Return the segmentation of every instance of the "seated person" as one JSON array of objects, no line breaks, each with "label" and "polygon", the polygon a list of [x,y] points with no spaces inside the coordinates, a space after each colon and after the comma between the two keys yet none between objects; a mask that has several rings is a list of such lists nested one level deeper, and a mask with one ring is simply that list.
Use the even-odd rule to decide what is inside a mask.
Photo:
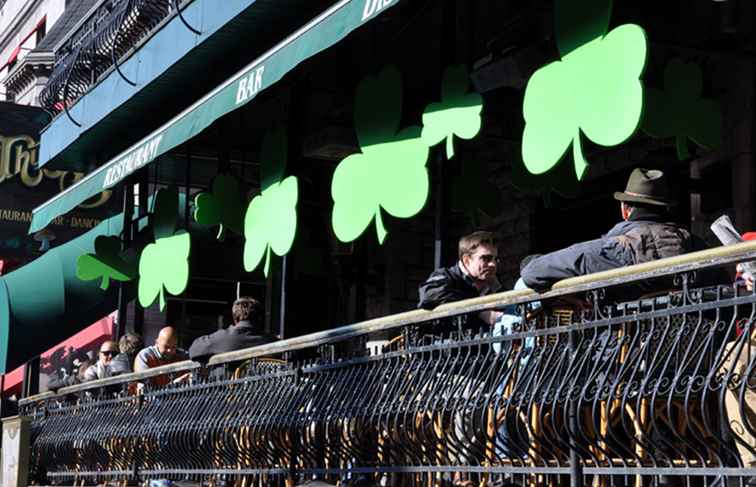
[{"label": "seated person", "polygon": [[275,341],[275,337],[265,334],[261,327],[261,323],[264,315],[262,305],[256,299],[249,297],[240,297],[234,302],[232,309],[233,325],[225,329],[221,329],[211,334],[195,339],[189,350],[189,355],[192,360],[205,362],[213,355],[252,347]]},{"label": "seated person", "polygon": [[[161,366],[183,361],[188,359],[187,352],[177,347],[178,338],[175,328],[168,326],[161,329],[155,341],[154,345],[142,349],[137,355],[134,361],[134,372],[138,372]],[[167,374],[151,378],[152,385],[161,386],[167,385],[171,381]]]},{"label": "seated person", "polygon": [[57,377],[50,380],[47,385],[48,389],[52,391],[56,391],[61,388],[78,384],[84,380],[84,374],[91,364],[91,360],[87,354],[82,352],[74,352],[72,355],[72,364],[70,373],[64,377]]},{"label": "seated person", "polygon": [[[460,238],[458,246],[458,262],[450,267],[435,270],[419,288],[419,308],[432,309],[441,304],[477,297],[497,292],[501,287],[497,277],[498,251],[496,237],[492,232],[478,231]],[[491,310],[479,314],[478,319],[469,328],[473,328],[483,325],[492,325],[500,314]]]},{"label": "seated person", "polygon": [[625,192],[614,192],[614,198],[620,202],[620,210],[623,221],[615,226],[601,238],[580,243],[542,256],[531,261],[522,271],[522,279],[529,288],[541,292],[548,290],[556,282],[566,278],[589,274],[684,254],[694,249],[690,232],[678,224],[670,221],[669,209],[676,204],[671,195],[665,174],[661,171],[637,168],[631,173]]},{"label": "seated person", "polygon": [[119,354],[118,346],[115,341],[109,340],[102,343],[100,347],[98,361],[94,364],[87,368],[84,374],[83,381],[91,381],[110,377],[113,375],[111,365],[114,357]]},{"label": "seated person", "polygon": [[119,339],[119,349],[120,353],[115,357],[113,359],[111,363],[111,371],[112,375],[115,375],[132,372],[132,367],[138,351],[142,349],[144,345],[142,338],[140,335],[132,333],[127,333]]}]

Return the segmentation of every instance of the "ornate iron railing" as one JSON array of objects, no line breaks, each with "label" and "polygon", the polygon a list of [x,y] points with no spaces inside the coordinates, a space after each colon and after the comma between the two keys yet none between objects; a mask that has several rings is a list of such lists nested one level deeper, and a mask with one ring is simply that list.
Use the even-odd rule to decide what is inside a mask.
[{"label": "ornate iron railing", "polygon": [[[312,478],[375,485],[430,485],[455,475],[483,485],[655,485],[742,485],[756,470],[748,459],[756,436],[754,388],[756,293],[730,284],[705,286],[695,282],[703,268],[756,259],[756,244],[748,243],[558,283],[554,290],[539,296],[529,291],[510,292],[440,307],[435,312],[415,311],[214,357],[204,368],[191,362],[72,387],[23,401],[23,411],[32,418],[32,469],[38,481],[57,483],[169,479],[263,485],[287,484]],[[467,328],[477,312],[503,308],[509,317],[492,333]],[[379,350],[365,348],[367,336],[377,331],[393,330],[396,337]],[[167,387],[152,387],[150,378],[164,373],[177,380]],[[652,285],[674,287],[649,295]]]},{"label": "ornate iron railing", "polygon": [[[167,18],[174,14],[182,15],[180,8],[193,0],[104,0],[97,5],[86,19],[82,20],[55,52],[55,64],[46,86],[40,95],[41,106],[54,113],[65,111],[75,124],[80,125],[68,112],[68,108],[85,93],[105,74],[113,67],[128,84],[135,85],[120,69],[119,59],[146,37]],[[182,18],[190,30],[197,31]]]}]

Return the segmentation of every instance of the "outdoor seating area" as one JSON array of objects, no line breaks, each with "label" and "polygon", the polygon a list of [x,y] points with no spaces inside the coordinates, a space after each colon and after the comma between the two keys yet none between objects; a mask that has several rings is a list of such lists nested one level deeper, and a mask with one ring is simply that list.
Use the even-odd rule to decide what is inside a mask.
[{"label": "outdoor seating area", "polygon": [[[752,356],[749,340],[756,315],[756,293],[730,285],[696,288],[694,278],[702,264],[745,258],[744,252],[713,258],[710,251],[686,256],[687,264],[671,266],[664,261],[655,262],[655,276],[678,276],[679,289],[616,304],[601,299],[613,279],[597,274],[588,282],[562,286],[541,297],[544,311],[533,315],[511,333],[499,336],[462,330],[469,312],[512,305],[526,309],[534,294],[515,291],[446,306],[434,312],[411,312],[213,357],[205,368],[194,362],[182,362],[131,375],[82,384],[24,400],[22,408],[32,421],[32,469],[35,482],[46,484],[124,482],[160,478],[196,482],[230,482],[236,485],[289,485],[315,478],[344,486],[359,475],[391,485],[433,485],[457,472],[477,484],[508,481],[521,485],[561,485],[578,463],[587,485],[657,485],[662,475],[673,479],[669,485],[707,485],[730,474],[746,476],[737,448],[750,432],[735,431],[722,419],[735,414],[724,400],[727,394],[741,395],[751,386],[732,367],[737,357]],[[377,329],[389,330],[399,338],[378,349],[365,349],[366,334]],[[422,333],[440,319],[461,330],[441,337]],[[192,379],[156,388],[145,378],[161,374]],[[622,285],[649,279],[648,273],[629,273]],[[564,301],[584,300],[583,310],[566,310]],[[135,381],[145,383],[139,395],[127,386]]]}]

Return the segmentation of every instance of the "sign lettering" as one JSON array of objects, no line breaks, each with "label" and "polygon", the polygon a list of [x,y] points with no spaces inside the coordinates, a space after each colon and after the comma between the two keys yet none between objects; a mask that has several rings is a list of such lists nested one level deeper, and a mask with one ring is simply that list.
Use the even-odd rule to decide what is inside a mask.
[{"label": "sign lettering", "polygon": [[[38,161],[39,143],[29,136],[0,137],[0,183],[18,177],[21,183],[26,187],[32,189],[37,187],[46,179],[57,181],[61,192],[84,177],[84,172],[41,169],[37,167]],[[111,196],[111,191],[104,191],[93,201],[79,206],[83,208],[95,208],[107,202]]]},{"label": "sign lettering", "polygon": [[263,75],[265,70],[265,66],[260,66],[241,79],[237,88],[236,101],[237,105],[246,101],[256,95],[262,87],[263,81]]},{"label": "sign lettering", "polygon": [[163,136],[159,135],[153,139],[144,143],[142,146],[138,147],[120,159],[107,170],[103,185],[103,189],[111,186],[123,179],[149,162],[156,157],[158,148]]},{"label": "sign lettering", "polygon": [[369,19],[383,10],[395,1],[393,0],[366,0],[363,12],[362,20],[363,22]]}]

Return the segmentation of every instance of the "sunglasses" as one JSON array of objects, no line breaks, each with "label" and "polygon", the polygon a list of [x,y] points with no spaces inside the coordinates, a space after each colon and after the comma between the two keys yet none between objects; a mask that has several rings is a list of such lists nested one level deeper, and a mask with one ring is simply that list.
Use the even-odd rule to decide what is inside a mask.
[{"label": "sunglasses", "polygon": [[103,355],[112,357],[118,354],[117,353],[116,351],[111,351],[107,350],[109,351],[100,351],[100,354],[104,354]]}]

